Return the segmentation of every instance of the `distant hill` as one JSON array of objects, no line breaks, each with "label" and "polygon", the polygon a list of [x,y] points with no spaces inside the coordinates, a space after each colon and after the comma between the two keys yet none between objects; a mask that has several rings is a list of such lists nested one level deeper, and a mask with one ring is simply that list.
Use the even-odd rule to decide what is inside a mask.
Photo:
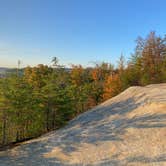
[{"label": "distant hill", "polygon": [[7,72],[9,69],[10,68],[0,67],[0,77],[4,77]]},{"label": "distant hill", "polygon": [[17,70],[13,68],[10,68],[0,67],[0,77],[5,77],[7,73],[8,74],[9,74]]},{"label": "distant hill", "polygon": [[4,73],[10,68],[1,67],[0,68],[0,73]]},{"label": "distant hill", "polygon": [[[16,70],[16,68],[12,68],[0,67],[0,77],[5,77],[7,73],[8,75],[9,73],[9,75],[13,73],[16,73],[17,68]],[[22,74],[24,69],[25,68],[23,68],[19,70],[19,73]]]},{"label": "distant hill", "polygon": [[157,84],[155,85],[151,85],[144,87],[131,87],[115,97],[80,115],[69,123],[67,126],[60,130],[51,132],[37,139],[35,139],[25,142],[18,146],[10,150],[2,151],[0,153],[0,166],[14,166],[19,165],[30,166],[28,165],[35,166],[39,165],[46,166],[46,165],[53,166],[74,166],[93,165],[98,166],[102,165],[115,166],[162,166],[166,166],[166,84]]}]

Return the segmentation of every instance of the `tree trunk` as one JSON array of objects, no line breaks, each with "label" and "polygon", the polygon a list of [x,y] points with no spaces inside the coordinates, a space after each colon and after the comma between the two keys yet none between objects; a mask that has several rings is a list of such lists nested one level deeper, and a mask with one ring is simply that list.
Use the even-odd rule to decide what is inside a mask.
[{"label": "tree trunk", "polygon": [[5,145],[6,143],[6,136],[7,138],[6,133],[6,118],[5,114],[3,118],[2,131],[2,144]]}]

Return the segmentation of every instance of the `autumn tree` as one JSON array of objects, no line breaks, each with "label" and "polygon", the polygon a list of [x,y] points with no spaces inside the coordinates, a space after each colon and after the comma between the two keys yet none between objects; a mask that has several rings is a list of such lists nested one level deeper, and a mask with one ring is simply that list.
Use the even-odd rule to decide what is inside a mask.
[{"label": "autumn tree", "polygon": [[140,70],[142,75],[141,82],[143,85],[151,83],[158,83],[162,81],[162,76],[160,75],[163,75],[162,70],[163,62],[165,58],[166,54],[166,37],[162,38],[158,36],[156,36],[155,32],[151,32],[147,37],[146,39],[139,38],[137,41],[136,54],[137,54],[139,59],[140,59]]}]

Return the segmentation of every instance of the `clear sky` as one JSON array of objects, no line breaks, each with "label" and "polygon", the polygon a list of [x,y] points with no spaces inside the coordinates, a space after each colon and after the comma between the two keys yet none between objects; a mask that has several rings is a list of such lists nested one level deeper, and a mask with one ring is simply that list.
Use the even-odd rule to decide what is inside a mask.
[{"label": "clear sky", "polygon": [[22,62],[22,66],[31,65],[35,65],[40,63],[49,64],[53,56],[57,56],[62,64],[75,64],[90,65],[92,61],[105,61],[115,63],[122,52],[128,58],[133,51],[135,46],[135,40],[139,35],[145,37],[150,31],[155,30],[157,34],[164,35],[166,28],[166,0],[0,0],[0,66],[15,67],[19,58]]}]

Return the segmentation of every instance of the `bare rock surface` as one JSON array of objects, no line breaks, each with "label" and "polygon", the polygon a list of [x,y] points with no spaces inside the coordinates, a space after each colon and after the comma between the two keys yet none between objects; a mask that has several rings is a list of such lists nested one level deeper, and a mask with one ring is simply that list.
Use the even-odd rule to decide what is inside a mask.
[{"label": "bare rock surface", "polygon": [[0,152],[0,166],[88,166],[92,165],[99,166],[101,165],[116,166],[166,166],[166,84],[157,84],[155,85],[151,85],[144,87],[133,87],[129,88],[117,96],[103,103],[89,111],[80,115],[69,123],[67,126],[61,129],[42,136],[42,137],[25,142],[15,148]]}]

